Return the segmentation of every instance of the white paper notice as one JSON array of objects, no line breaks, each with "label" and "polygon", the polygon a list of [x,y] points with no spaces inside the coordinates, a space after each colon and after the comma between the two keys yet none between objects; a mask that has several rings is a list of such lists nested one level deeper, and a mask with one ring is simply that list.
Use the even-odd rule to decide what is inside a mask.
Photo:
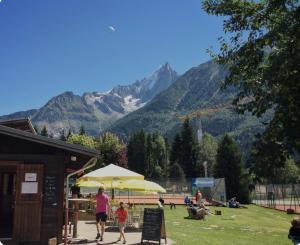
[{"label": "white paper notice", "polygon": [[38,193],[38,183],[36,182],[22,182],[22,186],[21,191],[22,194],[34,194]]},{"label": "white paper notice", "polygon": [[37,173],[25,173],[25,181],[28,182],[33,182],[37,181]]}]

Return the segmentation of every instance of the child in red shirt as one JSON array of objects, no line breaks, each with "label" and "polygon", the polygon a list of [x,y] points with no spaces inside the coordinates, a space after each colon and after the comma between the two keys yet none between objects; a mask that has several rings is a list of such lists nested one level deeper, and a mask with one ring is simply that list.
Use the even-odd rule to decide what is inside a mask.
[{"label": "child in red shirt", "polygon": [[121,241],[121,238],[123,238],[123,244],[126,244],[125,233],[124,234],[125,225],[128,214],[127,210],[124,207],[124,203],[122,202],[120,202],[120,207],[116,210],[115,214],[117,215],[119,224],[120,236],[118,240],[119,241]]}]

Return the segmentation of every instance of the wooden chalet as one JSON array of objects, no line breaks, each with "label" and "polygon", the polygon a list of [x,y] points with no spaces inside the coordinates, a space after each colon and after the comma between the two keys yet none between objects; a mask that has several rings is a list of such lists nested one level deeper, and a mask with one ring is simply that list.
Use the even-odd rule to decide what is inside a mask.
[{"label": "wooden chalet", "polygon": [[69,144],[62,141],[48,138],[36,134],[29,119],[21,119],[4,122],[0,122],[0,241],[5,244],[47,244],[49,238],[56,237],[60,243],[62,239],[63,216],[64,210],[64,182],[67,170],[73,169],[74,170],[80,169],[88,160],[98,155],[98,151],[90,149],[77,145]]}]

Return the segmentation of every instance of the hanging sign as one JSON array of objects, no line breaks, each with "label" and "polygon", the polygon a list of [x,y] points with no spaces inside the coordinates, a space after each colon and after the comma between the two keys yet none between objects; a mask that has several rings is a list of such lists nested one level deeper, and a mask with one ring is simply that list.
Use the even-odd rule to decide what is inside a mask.
[{"label": "hanging sign", "polygon": [[36,182],[37,180],[37,173],[25,173],[25,182]]},{"label": "hanging sign", "polygon": [[21,193],[24,194],[37,194],[38,192],[38,183],[36,182],[22,182],[21,189]]}]

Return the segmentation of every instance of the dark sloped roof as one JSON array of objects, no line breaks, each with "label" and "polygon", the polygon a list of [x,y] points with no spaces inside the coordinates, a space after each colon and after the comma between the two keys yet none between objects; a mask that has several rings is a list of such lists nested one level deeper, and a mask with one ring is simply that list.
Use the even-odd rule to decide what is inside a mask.
[{"label": "dark sloped roof", "polygon": [[36,132],[29,118],[21,118],[19,119],[14,119],[4,120],[0,120],[0,125],[3,125],[8,127],[17,129],[28,132],[35,134],[36,134]]},{"label": "dark sloped roof", "polygon": [[73,152],[88,156],[96,156],[100,154],[100,152],[96,150],[88,148],[78,145],[66,143],[66,142],[54,139],[49,138],[35,134],[30,133],[19,129],[11,128],[6,126],[0,125],[0,134],[6,135],[17,138],[45,145],[52,147],[57,148],[71,152]]}]

